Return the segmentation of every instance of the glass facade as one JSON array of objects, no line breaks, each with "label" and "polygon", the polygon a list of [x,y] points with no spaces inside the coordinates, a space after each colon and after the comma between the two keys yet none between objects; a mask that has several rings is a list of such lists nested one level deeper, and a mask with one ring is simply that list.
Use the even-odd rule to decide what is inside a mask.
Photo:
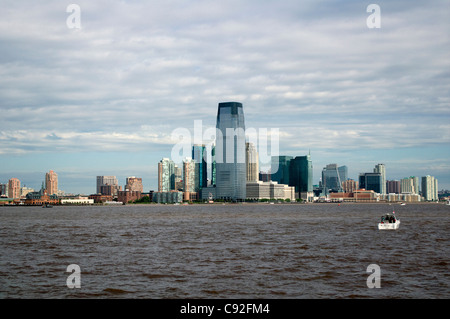
[{"label": "glass facade", "polygon": [[215,165],[216,171],[216,198],[237,201],[242,201],[246,199],[246,173],[245,150],[245,124],[242,104],[237,102],[226,102],[224,103],[219,103],[218,109],[216,129]]},{"label": "glass facade", "polygon": [[293,158],[292,156],[272,156],[271,161],[271,180],[277,182],[281,184],[289,185],[289,168],[290,160],[294,159]]},{"label": "glass facade", "polygon": [[195,173],[196,177],[195,186],[195,192],[200,192],[202,188],[207,187],[207,172],[206,149],[206,145],[194,145],[192,151],[192,158],[195,162]]},{"label": "glass facade", "polygon": [[161,192],[167,192],[175,189],[175,163],[171,160],[167,158],[163,158],[158,164],[158,191]]},{"label": "glass facade", "polygon": [[289,186],[295,186],[295,192],[299,194],[303,192],[312,192],[313,190],[312,178],[313,172],[312,162],[310,158],[310,154],[305,156],[298,156],[290,160],[289,171]]},{"label": "glass facade", "polygon": [[322,171],[322,185],[325,194],[328,194],[330,191],[339,192],[343,191],[342,182],[346,181],[348,174],[348,170],[346,166],[337,167],[337,164],[328,164]]},{"label": "glass facade", "polygon": [[359,180],[360,188],[368,190],[372,190],[377,193],[381,193],[382,189],[382,177],[381,173],[364,173],[359,175]]}]

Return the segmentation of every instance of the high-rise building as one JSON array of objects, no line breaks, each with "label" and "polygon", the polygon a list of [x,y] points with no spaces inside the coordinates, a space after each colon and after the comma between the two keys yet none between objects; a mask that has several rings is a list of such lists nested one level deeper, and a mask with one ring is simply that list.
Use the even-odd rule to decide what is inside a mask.
[{"label": "high-rise building", "polygon": [[257,150],[253,143],[246,143],[246,181],[258,181],[259,179],[259,158]]},{"label": "high-rise building", "polygon": [[313,177],[313,168],[311,159],[309,154],[305,156],[298,156],[290,160],[289,171],[289,186],[294,186],[296,194],[300,198],[307,200],[312,197],[313,187],[312,181]]},{"label": "high-rise building", "polygon": [[175,185],[175,190],[182,191],[184,187],[183,184],[183,174],[182,167],[178,167],[176,164],[174,167]]},{"label": "high-rise building", "polygon": [[52,170],[50,170],[45,176],[45,190],[46,190],[48,195],[58,194],[58,175]]},{"label": "high-rise building", "polygon": [[216,184],[216,167],[215,150],[215,145],[212,145],[211,152],[211,185],[215,186]]},{"label": "high-rise building", "polygon": [[420,185],[419,179],[418,177],[410,176],[412,177],[408,177],[401,179],[400,184],[401,182],[401,193],[418,194],[420,194],[419,184]]},{"label": "high-rise building", "polygon": [[200,192],[202,188],[207,187],[207,171],[206,150],[206,146],[202,144],[202,145],[195,144],[197,145],[193,145],[192,152],[192,158],[195,162],[196,170],[195,192]]},{"label": "high-rise building", "polygon": [[359,185],[361,189],[369,190],[373,190],[376,193],[380,193],[382,189],[382,181],[381,183],[382,178],[381,173],[361,173],[359,176]]},{"label": "high-rise building", "polygon": [[20,180],[16,178],[11,178],[8,183],[8,197],[11,198],[15,199],[19,199],[21,195]]},{"label": "high-rise building", "polygon": [[377,164],[374,169],[374,173],[380,173],[381,175],[381,188],[379,193],[382,194],[386,194],[386,176],[385,165],[383,164]]},{"label": "high-rise building", "polygon": [[337,167],[337,164],[328,164],[322,171],[322,186],[325,192],[323,193],[328,194],[330,191],[335,192],[342,192],[342,183],[347,179],[348,171],[346,166]]},{"label": "high-rise building", "polygon": [[386,188],[387,194],[400,194],[401,192],[401,186],[400,181],[396,180],[388,180],[386,183]]},{"label": "high-rise building", "polygon": [[183,191],[191,193],[192,192],[196,192],[196,185],[198,180],[196,174],[197,168],[196,170],[197,165],[196,161],[190,158],[186,158],[183,162]]},{"label": "high-rise building", "polygon": [[163,158],[158,164],[158,192],[168,192],[172,190],[175,190],[175,164],[173,161],[168,158]]},{"label": "high-rise building", "polygon": [[216,197],[220,199],[226,199],[236,201],[242,201],[246,199],[246,174],[245,151],[245,124],[243,108],[242,104],[237,102],[226,102],[224,103],[219,103],[217,116],[215,157],[216,161]]},{"label": "high-rise building", "polygon": [[438,181],[435,177],[428,175],[423,177],[422,178],[422,195],[426,201],[437,201],[438,199]]},{"label": "high-rise building", "polygon": [[271,161],[271,180],[277,182],[281,184],[289,185],[289,164],[291,159],[292,161],[293,157],[291,156],[272,156]]},{"label": "high-rise building", "polygon": [[125,191],[129,190],[127,191],[139,192],[143,193],[143,189],[142,178],[138,178],[134,176],[126,178],[126,180]]},{"label": "high-rise building", "polygon": [[108,195],[117,196],[117,194],[119,190],[119,185],[116,176],[97,176],[97,184],[96,182],[97,190],[97,194],[103,194],[107,195],[104,193],[102,193],[102,186],[110,186],[113,191],[112,195],[108,190]]}]

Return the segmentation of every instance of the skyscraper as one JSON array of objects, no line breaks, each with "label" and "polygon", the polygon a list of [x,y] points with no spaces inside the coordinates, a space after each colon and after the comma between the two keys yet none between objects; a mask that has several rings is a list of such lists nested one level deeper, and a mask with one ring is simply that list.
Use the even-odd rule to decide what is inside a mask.
[{"label": "skyscraper", "polygon": [[246,181],[258,181],[259,179],[259,157],[256,148],[253,143],[246,143]]},{"label": "skyscraper", "polygon": [[423,177],[422,178],[422,195],[426,201],[437,201],[438,199],[438,181],[435,177],[428,175]]},{"label": "skyscraper", "polygon": [[359,185],[361,189],[372,190],[376,193],[381,193],[382,187],[382,178],[381,173],[361,173],[359,176]]},{"label": "skyscraper", "polygon": [[183,162],[183,190],[186,194],[187,193],[197,192],[196,187],[198,180],[196,173],[197,169],[196,168],[198,163],[194,160],[189,158],[186,158]]},{"label": "skyscraper", "polygon": [[381,175],[381,188],[379,193],[382,194],[386,194],[386,176],[385,165],[383,164],[377,164],[374,169],[374,173],[380,173]]},{"label": "skyscraper", "polygon": [[8,183],[8,198],[19,199],[21,195],[20,183],[20,180],[16,178],[11,178]]},{"label": "skyscraper", "polygon": [[207,172],[206,149],[206,145],[199,145],[195,144],[197,145],[193,145],[192,152],[192,158],[195,162],[195,173],[196,177],[195,186],[195,192],[200,192],[202,188],[207,187]]},{"label": "skyscraper", "polygon": [[158,164],[158,191],[161,192],[168,192],[172,190],[175,190],[175,163],[171,160],[168,158],[163,158]]},{"label": "skyscraper", "polygon": [[401,186],[400,181],[396,180],[389,180],[387,181],[386,182],[386,188],[387,194],[393,194],[391,193],[400,194],[401,192]]},{"label": "skyscraper", "polygon": [[298,156],[290,160],[289,171],[289,186],[294,186],[296,192],[300,198],[306,199],[313,190],[312,180],[313,176],[313,168],[311,159],[309,154],[305,156]]},{"label": "skyscraper", "polygon": [[281,184],[289,185],[289,164],[291,159],[292,161],[293,157],[291,156],[272,156],[271,161],[271,180],[277,182]]},{"label": "skyscraper", "polygon": [[245,151],[245,123],[242,103],[236,102],[227,102],[223,103],[219,103],[217,116],[215,157],[216,161],[216,197],[222,199],[227,199],[235,201],[242,201],[246,199],[246,174]]},{"label": "skyscraper", "polygon": [[58,177],[56,173],[52,170],[50,170],[45,176],[45,190],[47,191],[47,195],[50,195],[57,194],[58,190]]},{"label": "skyscraper", "polygon": [[212,145],[211,152],[211,185],[216,185],[216,167],[215,150],[215,145]]},{"label": "skyscraper", "polygon": [[337,164],[329,164],[323,168],[322,173],[322,186],[325,192],[323,193],[328,194],[329,191],[340,192],[343,190],[342,183],[347,180],[347,167],[345,166],[338,167]]}]

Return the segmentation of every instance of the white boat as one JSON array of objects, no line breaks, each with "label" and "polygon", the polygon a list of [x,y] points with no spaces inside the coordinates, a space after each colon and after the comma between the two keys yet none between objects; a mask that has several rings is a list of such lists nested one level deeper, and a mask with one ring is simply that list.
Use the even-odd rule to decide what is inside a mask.
[{"label": "white boat", "polygon": [[391,213],[393,214],[389,214],[389,213],[381,217],[381,221],[382,222],[378,223],[378,229],[381,230],[389,230],[393,229],[394,230],[399,228],[400,223],[400,219],[399,219],[395,216],[395,212]]}]

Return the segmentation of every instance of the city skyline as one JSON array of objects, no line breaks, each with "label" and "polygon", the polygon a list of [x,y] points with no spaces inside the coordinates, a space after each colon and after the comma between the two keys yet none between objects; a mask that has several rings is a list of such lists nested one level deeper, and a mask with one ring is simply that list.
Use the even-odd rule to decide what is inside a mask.
[{"label": "city skyline", "polygon": [[91,194],[96,190],[96,176],[116,176],[122,187],[129,176],[140,176],[144,191],[157,190],[158,162],[169,155],[175,142],[170,137],[175,128],[185,128],[193,132],[194,121],[201,120],[204,127],[213,127],[219,101],[240,101],[245,107],[246,128],[278,128],[280,132],[280,155],[296,157],[311,154],[314,184],[318,184],[323,168],[332,163],[348,166],[348,176],[357,181],[360,173],[370,172],[379,162],[386,165],[386,180],[399,180],[411,176],[434,176],[439,182],[439,189],[450,189],[450,156],[449,39],[448,4],[437,1],[378,1],[381,11],[381,29],[370,29],[367,25],[367,4],[356,1],[284,1],[234,1],[212,3],[203,1],[154,3],[100,2],[77,1],[81,11],[81,28],[70,29],[67,24],[67,5],[52,1],[41,3],[29,1],[7,3],[0,23],[0,72],[0,184],[14,177],[29,187],[40,189],[45,173],[52,170],[58,174],[58,187],[65,192]]}]

